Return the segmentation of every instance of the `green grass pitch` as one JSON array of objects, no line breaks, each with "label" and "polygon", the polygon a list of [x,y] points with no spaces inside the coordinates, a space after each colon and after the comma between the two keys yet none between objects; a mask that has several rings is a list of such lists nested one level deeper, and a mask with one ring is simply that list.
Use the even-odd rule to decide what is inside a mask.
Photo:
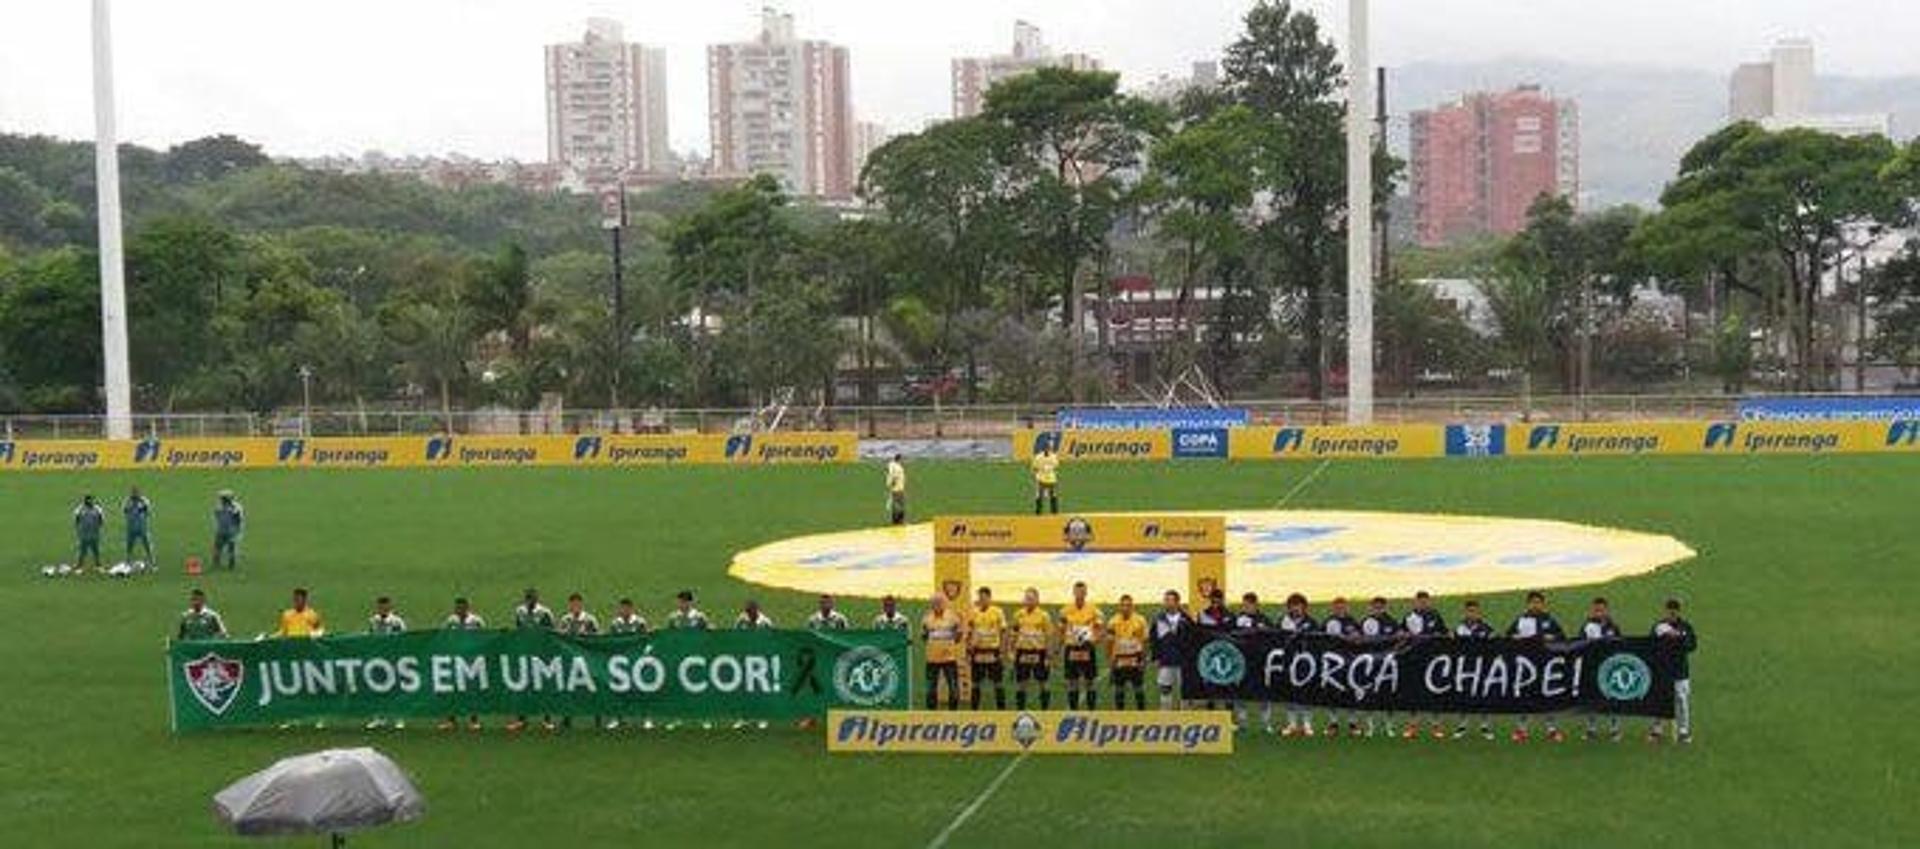
[{"label": "green grass pitch", "polygon": [[[811,598],[747,586],[724,576],[733,551],[798,533],[880,524],[880,470],[868,466],[832,468],[165,473],[136,480],[155,498],[162,573],[133,581],[40,579],[36,566],[71,558],[68,509],[84,490],[116,502],[134,475],[115,473],[10,475],[0,479],[0,812],[8,844],[106,847],[231,846],[207,810],[212,791],[279,756],[327,746],[374,744],[409,768],[430,800],[422,823],[356,837],[354,846],[500,846],[571,845],[923,847],[1009,765],[1007,757],[827,756],[817,730],[529,734],[331,731],[205,733],[175,737],[167,732],[162,644],[191,585],[204,585],[236,634],[268,630],[290,587],[306,584],[336,627],[359,627],[373,595],[390,593],[416,625],[438,622],[454,594],[466,594],[496,624],[528,584],[555,601],[578,588],[601,610],[629,593],[657,623],[678,588],[698,588],[708,612],[727,621],[747,595],[760,596],[782,624],[798,624]],[[1701,553],[1678,567],[1605,585],[1625,628],[1640,633],[1665,595],[1683,594],[1702,639],[1694,664],[1697,742],[1688,749],[1622,744],[1242,739],[1231,758],[1028,758],[952,837],[951,846],[1062,845],[1599,846],[1910,845],[1920,833],[1920,642],[1914,618],[1920,585],[1920,457],[1822,457],[1350,462],[1330,465],[1292,506],[1456,512],[1555,518],[1672,533]],[[1071,510],[1268,507],[1314,467],[1304,463],[1072,466],[1062,486]],[[919,464],[913,469],[916,513],[1024,510],[1024,471],[1008,464]],[[205,551],[211,493],[236,487],[250,515],[242,571],[191,580],[179,574],[183,555]],[[1587,590],[1556,592],[1561,617],[1576,619]],[[1519,601],[1500,595],[1489,611],[1503,622]],[[851,602],[849,615],[870,616],[872,603]]]}]

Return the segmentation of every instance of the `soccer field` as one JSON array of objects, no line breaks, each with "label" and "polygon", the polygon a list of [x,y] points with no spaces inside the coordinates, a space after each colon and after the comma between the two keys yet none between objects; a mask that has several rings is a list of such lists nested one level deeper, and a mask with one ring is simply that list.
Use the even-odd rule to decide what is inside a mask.
[{"label": "soccer field", "polygon": [[[291,586],[308,585],[335,629],[359,629],[374,595],[391,594],[416,627],[437,623],[457,593],[499,625],[522,587],[538,586],[551,604],[579,589],[600,613],[628,594],[658,626],[676,589],[695,588],[715,621],[728,622],[746,596],[759,597],[783,626],[801,623],[812,597],[752,587],[725,576],[733,552],[796,534],[881,524],[880,471],[875,467],[309,471],[23,474],[0,477],[1,584],[0,817],[13,845],[131,847],[241,845],[218,830],[207,801],[220,786],[285,754],[332,746],[374,744],[407,767],[430,801],[423,822],[355,837],[354,846],[708,845],[925,847],[972,807],[947,844],[1388,845],[1910,845],[1920,831],[1915,765],[1920,762],[1920,644],[1909,619],[1920,578],[1920,456],[1334,462],[1296,492],[1288,506],[1555,518],[1673,535],[1699,551],[1696,560],[1603,585],[1628,633],[1643,633],[1664,596],[1682,595],[1702,641],[1693,663],[1697,741],[1689,748],[1627,743],[1241,739],[1227,758],[826,756],[819,731],[575,731],[556,735],[328,730],[168,733],[162,647],[191,585],[204,586],[236,635],[268,631]],[[1073,465],[1062,488],[1072,510],[1269,508],[1317,468],[1309,463],[1237,463]],[[68,510],[88,490],[113,504],[136,481],[154,498],[161,574],[129,581],[41,579],[37,565],[71,559]],[[915,514],[1026,510],[1025,470],[1010,464],[914,465]],[[205,553],[212,492],[238,489],[250,521],[240,572],[190,579],[179,574],[184,555]],[[1561,620],[1577,623],[1587,589],[1554,593]],[[1504,624],[1520,600],[1491,596],[1489,617]],[[873,614],[871,601],[842,605],[859,623]],[[109,561],[118,555],[117,513],[106,538]]]}]

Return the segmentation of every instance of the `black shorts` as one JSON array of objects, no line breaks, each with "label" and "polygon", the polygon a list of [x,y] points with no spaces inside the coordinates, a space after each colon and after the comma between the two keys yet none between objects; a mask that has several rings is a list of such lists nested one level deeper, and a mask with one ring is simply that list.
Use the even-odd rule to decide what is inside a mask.
[{"label": "black shorts", "polygon": [[970,662],[971,678],[974,682],[979,683],[991,681],[997,683],[1003,679],[1004,673],[1004,666],[1000,659],[996,656],[989,659],[981,659],[986,656],[977,656]]},{"label": "black shorts", "polygon": [[1016,651],[1015,676],[1016,682],[1036,681],[1045,682],[1049,679],[1050,673],[1046,651]]},{"label": "black shorts", "polygon": [[1111,673],[1111,682],[1117,686],[1123,686],[1130,685],[1137,688],[1144,686],[1144,667],[1139,665],[1132,666],[1114,666]]},{"label": "black shorts", "polygon": [[1065,650],[1065,659],[1064,663],[1065,677],[1068,681],[1079,680],[1092,680],[1098,677],[1095,650],[1091,647],[1076,648],[1070,647]]}]

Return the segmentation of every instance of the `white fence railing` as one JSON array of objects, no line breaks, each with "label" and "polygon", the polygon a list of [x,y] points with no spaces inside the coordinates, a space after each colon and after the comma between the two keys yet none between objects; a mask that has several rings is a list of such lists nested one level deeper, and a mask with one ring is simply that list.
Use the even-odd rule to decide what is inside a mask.
[{"label": "white fence railing", "polygon": [[[142,414],[134,417],[134,434],[170,437],[213,437],[306,435],[519,434],[603,432],[738,432],[758,429],[755,410],[716,408],[546,411],[522,412],[507,410],[460,411],[447,416],[433,410],[315,410],[307,417],[296,409],[270,415],[223,413]],[[1732,418],[1743,395],[1668,395],[1508,396],[1430,396],[1376,399],[1374,420],[1383,424],[1405,423],[1529,421],[1587,421]],[[1063,404],[986,404],[982,405],[841,407],[787,411],[780,430],[852,430],[876,438],[980,438],[1004,436],[1017,427],[1048,427]],[[0,439],[101,439],[106,429],[99,415],[0,415]],[[1255,423],[1344,423],[1345,407],[1341,400],[1272,399],[1225,402],[1225,406],[1248,408]]]}]

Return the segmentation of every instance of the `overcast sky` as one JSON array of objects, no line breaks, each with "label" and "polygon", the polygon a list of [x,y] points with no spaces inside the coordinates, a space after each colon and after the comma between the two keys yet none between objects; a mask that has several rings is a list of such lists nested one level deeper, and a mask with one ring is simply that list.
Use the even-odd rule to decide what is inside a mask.
[{"label": "overcast sky", "polygon": [[[758,0],[118,0],[113,7],[122,138],[159,146],[216,132],[233,132],[284,156],[380,150],[396,153],[464,153],[484,157],[545,158],[542,44],[577,39],[588,16],[608,16],[625,24],[629,39],[668,49],[673,147],[705,150],[705,44],[748,39],[757,30]],[[1521,56],[1694,68],[1720,72],[1759,55],[1778,36],[1815,38],[1821,74],[1920,75],[1920,5],[1913,0],[1374,0],[1375,61],[1390,66],[1421,60],[1484,60]],[[827,39],[850,47],[856,112],[901,131],[948,113],[950,58],[1006,51],[1015,18],[1038,24],[1055,50],[1092,53],[1127,78],[1143,80],[1216,55],[1235,35],[1249,0],[786,0],[802,37]],[[88,0],[0,0],[0,131],[91,135]],[[1336,35],[1345,32],[1345,0],[1305,0]]]}]

